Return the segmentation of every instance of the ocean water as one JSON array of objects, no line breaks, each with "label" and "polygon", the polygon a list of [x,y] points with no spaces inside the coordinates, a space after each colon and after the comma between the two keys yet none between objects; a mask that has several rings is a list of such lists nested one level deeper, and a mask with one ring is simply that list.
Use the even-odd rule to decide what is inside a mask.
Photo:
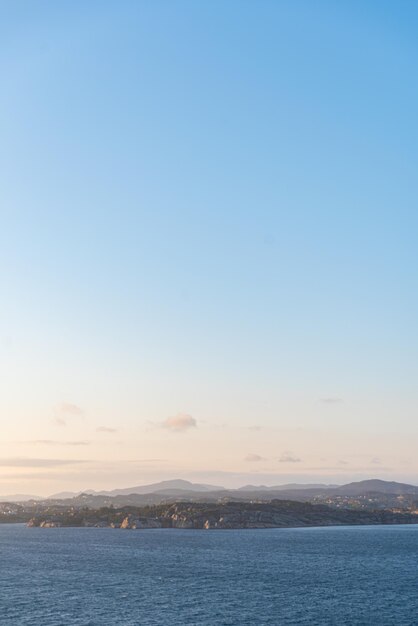
[{"label": "ocean water", "polygon": [[5,626],[105,626],[109,625],[144,626],[164,625],[239,626],[264,624],[285,625],[418,625],[418,526],[342,527],[334,528],[216,531],[162,530],[130,531],[107,529],[29,529],[22,525],[0,525],[0,625]]}]

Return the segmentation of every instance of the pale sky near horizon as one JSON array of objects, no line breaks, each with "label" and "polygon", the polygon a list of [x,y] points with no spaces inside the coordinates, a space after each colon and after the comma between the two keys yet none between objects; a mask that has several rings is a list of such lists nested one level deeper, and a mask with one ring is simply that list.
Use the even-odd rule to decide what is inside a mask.
[{"label": "pale sky near horizon", "polygon": [[253,1],[32,1],[0,1],[1,134],[0,323],[0,493],[50,494],[55,491],[121,487],[177,477],[231,486],[247,483],[336,482],[372,477],[418,482],[418,356],[417,314],[418,222],[418,81],[418,5],[413,1]]}]

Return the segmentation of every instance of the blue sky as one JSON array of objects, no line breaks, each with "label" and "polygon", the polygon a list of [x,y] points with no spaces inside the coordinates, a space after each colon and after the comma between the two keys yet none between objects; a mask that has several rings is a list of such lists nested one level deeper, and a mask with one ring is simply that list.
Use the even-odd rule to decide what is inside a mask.
[{"label": "blue sky", "polygon": [[[175,2],[0,2],[0,62],[2,81],[0,105],[1,255],[0,369],[4,387],[0,400],[3,428],[0,453],[7,474],[2,489],[48,490],[56,485],[88,487],[108,484],[107,463],[117,483],[178,475],[192,477],[221,472],[226,482],[260,476],[268,482],[285,482],[288,476],[337,478],[387,474],[418,480],[412,445],[417,434],[417,244],[417,39],[418,8],[414,2]],[[27,468],[45,458],[47,472],[33,481],[16,471],[16,458]],[[174,416],[196,423],[175,434],[160,426]],[[146,470],[127,467],[126,460],[151,463]],[[50,459],[69,461],[53,474]],[[287,466],[284,457],[300,459]]]}]

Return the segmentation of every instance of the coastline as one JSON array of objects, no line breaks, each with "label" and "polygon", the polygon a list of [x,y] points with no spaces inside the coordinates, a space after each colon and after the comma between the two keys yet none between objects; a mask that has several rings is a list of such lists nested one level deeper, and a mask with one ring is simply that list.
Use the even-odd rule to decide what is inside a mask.
[{"label": "coastline", "polygon": [[147,507],[130,507],[74,510],[62,508],[58,510],[38,512],[27,520],[28,527],[52,528],[61,527],[83,527],[106,528],[130,530],[169,529],[181,529],[220,530],[313,527],[418,524],[418,515],[407,512],[396,512],[385,510],[361,510],[337,509],[326,506],[292,501],[277,501],[266,503],[228,502],[215,505],[204,503],[180,503]]}]

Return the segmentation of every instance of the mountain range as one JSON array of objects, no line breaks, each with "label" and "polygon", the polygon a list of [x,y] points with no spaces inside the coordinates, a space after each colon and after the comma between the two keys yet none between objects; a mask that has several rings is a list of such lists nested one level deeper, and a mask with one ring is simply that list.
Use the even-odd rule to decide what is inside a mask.
[{"label": "mountain range", "polygon": [[7,501],[22,502],[30,500],[49,500],[53,501],[72,500],[76,502],[82,501],[88,506],[106,506],[112,503],[120,505],[131,504],[139,505],[146,504],[157,504],[161,502],[180,500],[215,502],[221,500],[239,501],[248,500],[268,501],[274,499],[284,499],[300,501],[308,501],[318,497],[358,497],[369,494],[418,496],[418,486],[402,483],[377,479],[372,479],[349,483],[344,485],[310,484],[288,484],[271,486],[259,485],[248,485],[235,489],[229,489],[215,485],[195,483],[180,479],[175,479],[155,483],[105,491],[88,490],[83,492],[62,492],[54,494],[47,498],[36,496],[18,494],[0,497],[0,501]]}]

